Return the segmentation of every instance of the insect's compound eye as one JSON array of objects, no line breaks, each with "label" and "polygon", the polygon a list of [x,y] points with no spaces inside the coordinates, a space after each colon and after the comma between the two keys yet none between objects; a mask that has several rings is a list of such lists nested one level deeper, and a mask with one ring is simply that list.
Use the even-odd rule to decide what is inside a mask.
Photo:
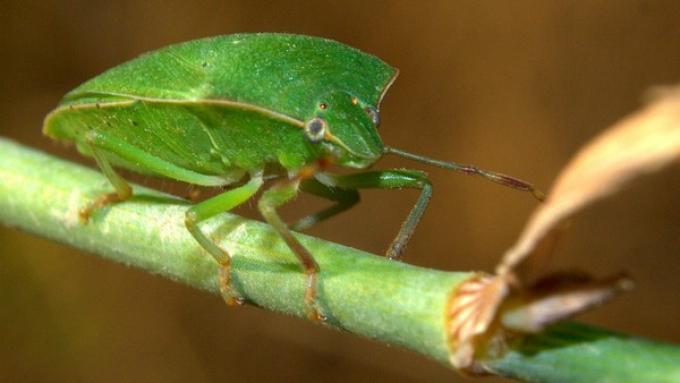
[{"label": "insect's compound eye", "polygon": [[376,127],[378,127],[379,126],[381,121],[379,111],[372,107],[366,107],[365,110],[371,120]]},{"label": "insect's compound eye", "polygon": [[326,131],[327,126],[326,121],[320,118],[314,118],[306,123],[304,130],[307,137],[311,142],[316,143],[320,142],[324,139]]}]

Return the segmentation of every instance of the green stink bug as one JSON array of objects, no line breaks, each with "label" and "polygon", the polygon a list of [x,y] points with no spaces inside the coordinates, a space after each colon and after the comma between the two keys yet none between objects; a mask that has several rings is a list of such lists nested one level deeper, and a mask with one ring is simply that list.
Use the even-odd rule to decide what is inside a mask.
[{"label": "green stink bug", "polygon": [[203,248],[220,264],[221,291],[226,302],[232,304],[243,301],[231,288],[230,256],[203,233],[198,226],[200,222],[242,204],[259,191],[266,177],[279,180],[259,198],[258,207],[265,220],[272,225],[297,256],[307,277],[304,302],[309,318],[320,318],[315,299],[318,267],[313,257],[297,240],[276,212],[277,208],[291,199],[301,190],[335,201],[335,205],[299,220],[291,229],[302,230],[351,207],[359,201],[358,188],[417,188],[422,192],[386,254],[396,259],[402,252],[428,204],[432,188],[425,173],[412,170],[365,171],[345,176],[328,172],[330,165],[360,169],[369,167],[385,154],[393,154],[438,166],[481,176],[501,184],[536,193],[532,185],[510,177],[465,165],[434,160],[385,146],[378,133],[380,102],[399,72],[376,57],[331,40],[297,35],[262,33],[213,37],[170,46],[144,55],[101,74],[66,94],[59,106],[46,117],[43,131],[53,138],[75,142],[79,152],[94,158],[115,189],[115,193],[106,194],[82,209],[81,217],[86,220],[97,208],[129,198],[132,193],[129,184],[114,171],[112,165],[203,186],[223,186],[245,181],[238,186],[192,206],[186,213],[186,227]]}]

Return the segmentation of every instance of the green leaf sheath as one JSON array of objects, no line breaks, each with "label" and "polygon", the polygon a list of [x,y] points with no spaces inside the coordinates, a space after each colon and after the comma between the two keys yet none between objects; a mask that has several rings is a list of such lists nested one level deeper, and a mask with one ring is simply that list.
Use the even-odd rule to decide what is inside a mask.
[{"label": "green leaf sheath", "polygon": [[[79,223],[77,210],[100,194],[112,190],[101,173],[44,154],[0,138],[0,222],[17,227],[198,288],[218,293],[218,267],[212,258],[202,250],[184,226],[185,202],[156,191],[133,185],[136,194],[133,199],[95,213],[87,226]],[[328,325],[410,349],[448,365],[448,345],[445,328],[445,313],[450,292],[472,273],[445,272],[411,266],[343,246],[302,235],[297,236],[315,257],[321,267],[318,301],[328,319]],[[502,375],[537,382],[680,382],[680,349],[676,346],[613,333],[592,327],[571,323],[558,326],[544,333],[513,344],[511,351],[500,358],[486,361],[487,365]],[[304,317],[303,297],[304,279],[294,255],[269,226],[228,214],[222,214],[202,225],[203,231],[220,239],[219,243],[233,254],[234,287],[251,302],[268,309]]]},{"label": "green leaf sheath", "polygon": [[601,383],[663,383],[680,382],[680,348],[676,345],[665,344],[609,331],[577,323],[562,323],[541,334],[524,339],[520,345],[500,359],[490,362],[490,367],[500,375],[531,382],[562,383],[578,382]]}]

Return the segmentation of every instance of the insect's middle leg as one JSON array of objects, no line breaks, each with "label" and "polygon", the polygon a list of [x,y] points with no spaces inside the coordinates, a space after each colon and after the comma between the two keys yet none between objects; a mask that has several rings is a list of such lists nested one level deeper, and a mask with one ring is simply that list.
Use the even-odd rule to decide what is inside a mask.
[{"label": "insect's middle leg", "polygon": [[400,257],[405,249],[430,200],[432,193],[432,187],[426,173],[420,171],[399,169],[398,170],[373,171],[343,175],[336,175],[325,173],[319,176],[320,180],[330,186],[347,190],[369,188],[396,189],[409,188],[420,189],[420,194],[416,202],[387,251],[386,255],[391,259],[396,259]]},{"label": "insect's middle leg", "polygon": [[243,300],[235,294],[231,286],[231,259],[230,255],[202,232],[197,224],[218,214],[232,209],[240,205],[252,197],[262,185],[263,181],[261,173],[251,176],[251,178],[246,184],[218,195],[193,206],[187,210],[185,217],[185,224],[188,230],[204,249],[217,261],[220,266],[220,290],[225,301],[228,305],[241,304]]},{"label": "insect's middle leg", "polygon": [[297,257],[306,275],[305,292],[304,300],[306,313],[309,319],[315,321],[322,320],[323,316],[321,315],[316,302],[317,273],[319,272],[319,267],[313,257],[308,251],[292,234],[288,227],[282,220],[276,211],[277,208],[289,201],[297,195],[300,185],[300,178],[287,179],[289,180],[280,181],[274,185],[264,193],[258,202],[258,207],[262,215],[269,224],[273,226],[278,233]]},{"label": "insect's middle leg", "polygon": [[318,223],[342,212],[350,208],[358,203],[360,198],[357,190],[353,189],[346,189],[325,185],[314,178],[310,178],[302,182],[301,186],[301,190],[308,193],[336,202],[331,206],[316,213],[304,217],[291,225],[291,229],[297,231],[301,231],[309,228]]}]

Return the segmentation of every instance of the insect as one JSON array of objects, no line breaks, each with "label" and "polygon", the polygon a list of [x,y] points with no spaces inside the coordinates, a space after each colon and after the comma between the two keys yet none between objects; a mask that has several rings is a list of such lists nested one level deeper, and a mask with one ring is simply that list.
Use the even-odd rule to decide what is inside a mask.
[{"label": "insect", "polygon": [[[274,184],[262,194],[257,205],[263,217],[278,233],[298,258],[306,277],[304,301],[306,313],[311,320],[323,318],[315,300],[318,266],[313,257],[292,234],[290,230],[303,230],[351,207],[359,201],[358,189],[371,188],[396,189],[420,188],[420,195],[387,252],[388,258],[399,258],[431,198],[432,187],[425,172],[413,170],[365,170],[387,153],[433,165],[476,175],[513,188],[538,193],[532,185],[517,179],[471,166],[431,159],[384,145],[377,131],[380,122],[379,105],[399,72],[378,58],[337,42],[321,38],[287,34],[257,33],[212,37],[174,45],[146,54],[114,68],[86,82],[64,96],[58,107],[46,116],[43,132],[54,138],[73,142],[82,154],[93,157],[116,191],[93,200],[79,212],[85,222],[97,209],[132,197],[131,186],[114,170],[114,166],[203,186],[234,186],[220,194],[193,205],[186,211],[185,224],[189,232],[220,266],[220,286],[223,297],[228,304],[240,304],[243,300],[231,287],[230,255],[200,230],[199,223],[248,201],[263,186],[265,179],[275,178]],[[294,198],[301,190],[336,202],[330,207],[301,219],[289,228],[277,213],[277,208]],[[353,174],[336,174],[330,170],[335,166],[362,170]]]}]

